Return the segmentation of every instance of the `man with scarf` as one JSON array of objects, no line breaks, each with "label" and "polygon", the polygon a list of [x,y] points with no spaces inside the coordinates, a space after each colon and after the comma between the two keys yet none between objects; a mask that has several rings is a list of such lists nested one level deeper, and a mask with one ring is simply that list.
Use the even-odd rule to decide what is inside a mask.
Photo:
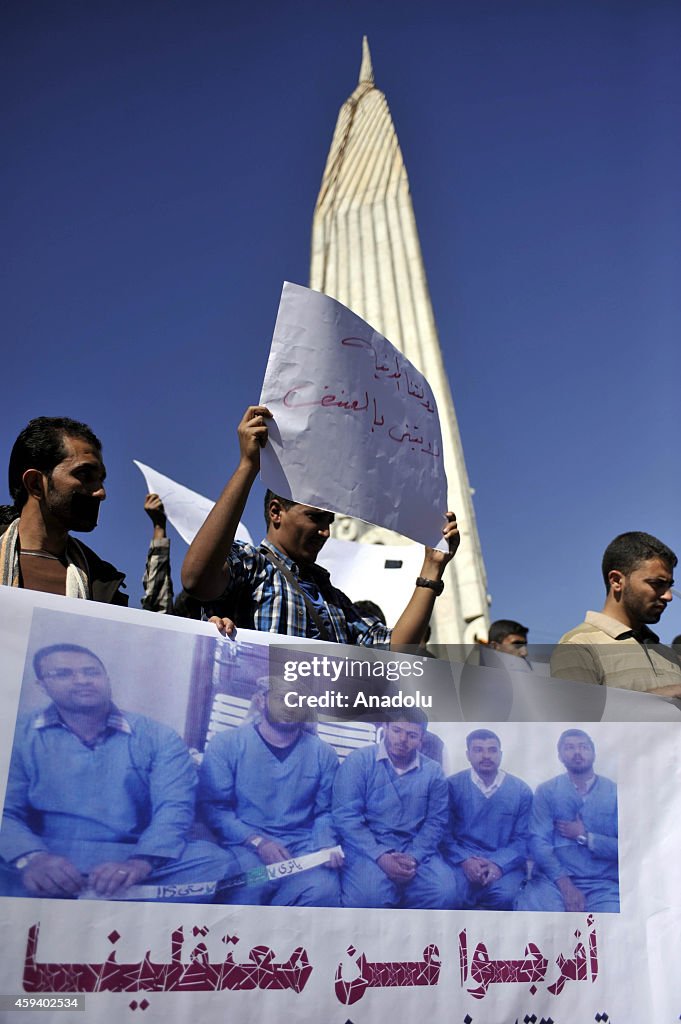
[{"label": "man with scarf", "polygon": [[0,507],[0,584],[118,605],[128,605],[128,596],[121,592],[125,576],[81,542],[70,536],[71,531],[90,532],[96,528],[100,505],[106,496],[104,488],[105,471],[100,441],[86,424],[67,418],[39,417],[30,421],[13,446],[8,471],[10,495],[14,505]]}]

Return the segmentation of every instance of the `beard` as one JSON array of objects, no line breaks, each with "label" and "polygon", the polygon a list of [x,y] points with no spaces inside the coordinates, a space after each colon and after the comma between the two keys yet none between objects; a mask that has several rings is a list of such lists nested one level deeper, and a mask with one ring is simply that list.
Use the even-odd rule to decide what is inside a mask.
[{"label": "beard", "polygon": [[98,521],[98,517],[101,504],[101,499],[92,496],[76,493],[71,496],[71,516],[72,522],[71,529],[78,532],[90,532],[96,528]]},{"label": "beard", "polygon": [[589,763],[585,762],[575,764],[573,763],[568,765],[569,771],[574,774],[585,774],[591,772],[593,766],[593,762]]},{"label": "beard", "polygon": [[97,526],[99,511],[102,499],[89,495],[78,493],[63,494],[53,487],[51,478],[48,482],[47,496],[49,512],[67,531],[86,532],[92,532]]},{"label": "beard", "polygon": [[623,596],[623,605],[631,621],[646,624],[654,624],[659,621],[667,605],[660,607],[658,602],[647,600],[640,597],[630,596],[625,593]]},{"label": "beard", "polygon": [[300,709],[282,709],[281,716],[278,718],[272,715],[269,706],[269,702],[266,698],[262,712],[263,716],[269,725],[283,733],[295,734],[301,730],[305,721],[305,712]]}]

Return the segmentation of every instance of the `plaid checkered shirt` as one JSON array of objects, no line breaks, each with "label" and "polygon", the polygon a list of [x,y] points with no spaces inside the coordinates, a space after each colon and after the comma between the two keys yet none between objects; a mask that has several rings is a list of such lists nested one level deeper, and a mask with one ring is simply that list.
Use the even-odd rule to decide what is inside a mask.
[{"label": "plaid checkered shirt", "polygon": [[[230,614],[240,626],[257,630],[310,638],[319,638],[319,632],[309,613],[301,592],[292,586],[281,571],[262,553],[267,549],[289,569],[296,578],[302,577],[299,566],[268,541],[263,541],[259,548],[236,541],[227,560],[231,575],[230,584],[220,601],[211,605],[210,614]],[[333,639],[340,643],[389,648],[391,631],[372,615],[362,616],[347,596],[332,586],[328,572],[319,565],[306,566],[305,588],[318,592],[319,602],[314,602]]]}]

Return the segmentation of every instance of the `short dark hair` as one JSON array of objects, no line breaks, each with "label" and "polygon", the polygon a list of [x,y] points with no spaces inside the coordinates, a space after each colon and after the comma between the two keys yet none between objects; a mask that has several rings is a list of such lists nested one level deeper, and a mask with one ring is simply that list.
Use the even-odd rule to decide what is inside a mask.
[{"label": "short dark hair", "polygon": [[575,728],[571,728],[564,731],[560,736],[557,743],[557,750],[560,751],[561,747],[565,740],[572,737],[585,739],[589,744],[593,752],[595,753],[595,746],[591,736],[583,730]]},{"label": "short dark hair", "polygon": [[19,515],[19,510],[13,505],[0,505],[0,527],[10,525]]},{"label": "short dark hair", "polygon": [[106,672],[106,668],[100,658],[93,652],[89,649],[81,645],[70,643],[58,643],[41,648],[34,654],[33,661],[33,667],[35,674],[38,679],[42,679],[41,670],[41,663],[47,657],[55,653],[78,653],[88,655],[98,662],[102,669]]},{"label": "short dark hair", "polygon": [[14,443],[10,457],[8,471],[8,485],[14,508],[18,514],[26,502],[28,497],[22,478],[27,469],[37,469],[49,476],[54,468],[66,457],[64,442],[65,437],[78,438],[87,442],[101,452],[102,444],[88,425],[66,417],[38,417],[31,420],[21,432]]},{"label": "short dark hair", "polygon": [[385,724],[393,724],[399,721],[403,721],[421,726],[422,732],[426,733],[428,726],[428,717],[421,707],[413,707],[411,708],[401,708],[395,710],[385,717]]},{"label": "short dark hair", "polygon": [[284,498],[267,489],[264,498],[264,515],[266,524],[266,528],[269,528],[270,522],[270,505],[273,500],[279,501],[283,508],[288,509],[299,503],[289,499]]},{"label": "short dark hair", "polygon": [[363,617],[369,616],[377,619],[384,625],[386,625],[386,619],[383,610],[373,601],[367,599],[355,602],[354,603],[354,607],[360,614]]},{"label": "short dark hair", "polygon": [[469,750],[474,741],[479,740],[495,740],[501,750],[501,742],[497,734],[490,730],[486,729],[476,729],[467,735],[466,740],[466,746]]},{"label": "short dark hair", "polygon": [[608,577],[610,571],[618,570],[627,575],[636,569],[642,562],[657,558],[668,564],[671,570],[677,565],[678,559],[674,552],[661,541],[648,533],[636,531],[619,534],[608,546],[604,553],[602,561],[602,573],[607,593],[610,589]]},{"label": "short dark hair", "polygon": [[527,640],[528,628],[513,620],[507,620],[501,619],[494,622],[490,625],[488,633],[488,642],[501,643],[509,635],[514,634],[521,635]]}]

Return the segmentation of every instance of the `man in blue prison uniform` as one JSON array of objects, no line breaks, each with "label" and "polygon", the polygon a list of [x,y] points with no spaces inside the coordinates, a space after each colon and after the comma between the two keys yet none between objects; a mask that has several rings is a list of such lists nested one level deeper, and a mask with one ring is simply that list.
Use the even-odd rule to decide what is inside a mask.
[{"label": "man in blue prison uniform", "polygon": [[500,768],[502,753],[499,737],[488,729],[477,729],[466,737],[467,755],[471,768],[449,777],[450,816],[449,834],[442,848],[448,862],[452,865],[457,885],[456,904],[457,908],[510,910],[526,872],[528,824],[532,801],[531,789],[523,781]]},{"label": "man in blue prison uniform", "polygon": [[[253,700],[261,714],[260,721],[214,735],[207,747],[201,768],[199,798],[201,815],[238,863],[239,870],[245,871],[337,845],[331,817],[331,792],[338,759],[334,749],[304,728],[299,712],[285,707],[284,696],[292,689],[273,686],[268,692],[260,691]],[[335,852],[327,865],[312,868],[271,883],[239,887],[229,895],[228,902],[246,904],[340,906],[338,871],[343,858]]]},{"label": "man in blue prison uniform", "polygon": [[347,860],[341,878],[343,907],[402,907],[432,909],[450,908],[454,905],[455,887],[453,874],[437,851],[448,823],[447,785],[440,766],[419,752],[428,722],[426,716],[415,708],[400,719],[386,723],[381,743],[353,751],[339,768],[334,786],[334,819]]},{"label": "man in blue prison uniform", "polygon": [[536,790],[530,822],[530,853],[535,862],[535,877],[519,895],[515,908],[523,910],[594,912],[619,912],[617,792],[615,782],[594,773],[595,748],[592,739],[582,730],[572,728],[562,733],[558,743],[558,756],[567,772],[542,784]]},{"label": "man in blue prison uniform", "polygon": [[74,898],[85,889],[92,888],[99,896],[123,898],[129,885],[212,882],[228,873],[231,861],[215,844],[185,839],[193,822],[197,775],[186,747],[174,730],[140,715],[120,711],[111,701],[111,689],[106,669],[97,656],[80,645],[60,644],[40,649],[33,658],[36,677],[52,702],[46,709],[30,715],[17,725],[10,767],[0,839],[0,890],[3,894]]}]

